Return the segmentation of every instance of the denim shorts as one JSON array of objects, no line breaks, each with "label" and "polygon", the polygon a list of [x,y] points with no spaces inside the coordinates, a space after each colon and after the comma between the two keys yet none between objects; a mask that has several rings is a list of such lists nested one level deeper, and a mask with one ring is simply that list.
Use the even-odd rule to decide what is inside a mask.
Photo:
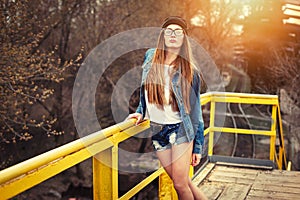
[{"label": "denim shorts", "polygon": [[188,142],[188,139],[184,131],[183,125],[182,123],[170,124],[160,124],[152,122],[151,123],[152,140],[152,143],[155,150],[156,151],[162,151],[167,149],[171,149],[172,145],[176,145]]}]

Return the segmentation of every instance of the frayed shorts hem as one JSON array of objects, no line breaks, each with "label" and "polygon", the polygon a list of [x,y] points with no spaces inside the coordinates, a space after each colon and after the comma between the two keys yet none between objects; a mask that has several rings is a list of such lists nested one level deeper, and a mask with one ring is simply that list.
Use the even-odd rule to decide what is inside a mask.
[{"label": "frayed shorts hem", "polygon": [[158,152],[160,151],[164,151],[172,148],[172,146],[179,145],[185,143],[189,143],[189,142],[186,136],[180,138],[178,138],[174,144],[172,144],[170,143],[165,146],[155,145],[155,143],[159,143],[155,140],[152,140],[152,143],[154,147],[154,150]]}]

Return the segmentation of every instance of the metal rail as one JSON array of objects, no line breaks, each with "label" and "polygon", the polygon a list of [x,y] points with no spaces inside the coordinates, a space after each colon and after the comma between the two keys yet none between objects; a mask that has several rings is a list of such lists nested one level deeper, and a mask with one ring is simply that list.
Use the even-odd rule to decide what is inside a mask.
[{"label": "metal rail", "polygon": [[[151,182],[158,177],[160,177],[159,199],[177,199],[176,194],[169,189],[172,183],[162,168],[160,168],[145,179],[121,197],[119,197],[118,190],[118,144],[123,141],[141,132],[149,127],[149,121],[144,121],[136,127],[133,119],[115,125],[47,152],[8,168],[0,171],[0,199],[8,199],[32,187],[93,156],[93,177],[94,199],[128,199],[132,197],[140,191]],[[264,135],[270,138],[270,153],[269,160],[276,162],[279,169],[288,169],[284,145],[284,139],[281,120],[280,110],[277,96],[271,95],[262,95],[239,93],[227,93],[211,92],[201,95],[201,105],[210,104],[210,125],[205,129],[204,134],[209,134],[209,142],[208,151],[209,155],[213,155],[213,141],[215,132],[232,133]],[[272,123],[269,131],[259,130],[237,129],[229,127],[217,127],[214,122],[216,111],[216,103],[235,103],[258,104],[268,105],[272,106]],[[275,146],[276,137],[279,137],[279,147],[277,153]],[[191,173],[193,172],[191,166]]]},{"label": "metal rail", "polygon": [[[270,145],[269,160],[276,162],[278,169],[288,169],[288,165],[286,155],[284,144],[284,139],[280,109],[278,98],[276,95],[249,94],[244,93],[216,92],[208,93],[201,96],[201,102],[210,102],[211,106],[210,113],[209,138],[208,147],[208,155],[211,156],[213,155],[214,137],[214,132],[231,133],[261,135],[270,137]],[[227,127],[216,127],[214,121],[216,110],[215,108],[217,103],[229,103],[248,104],[252,104],[269,105],[272,107],[271,120],[271,126],[268,130],[250,129],[252,130],[247,129]],[[278,145],[278,152],[276,152],[276,137],[278,137],[280,142]]]}]

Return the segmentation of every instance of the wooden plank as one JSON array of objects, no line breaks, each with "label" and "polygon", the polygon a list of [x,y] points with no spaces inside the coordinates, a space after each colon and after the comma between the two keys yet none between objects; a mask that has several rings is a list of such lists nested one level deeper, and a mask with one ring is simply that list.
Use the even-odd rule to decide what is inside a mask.
[{"label": "wooden plank", "polygon": [[[245,200],[271,200],[269,199],[276,200],[285,200],[285,199],[273,197],[272,198],[268,197],[264,197],[252,196],[247,196]],[[289,200],[291,200],[290,198]]]},{"label": "wooden plank", "polygon": [[265,198],[272,199],[289,200],[299,199],[299,194],[288,193],[282,192],[270,191],[252,190],[251,189],[248,195],[249,198],[246,199],[250,199],[250,196],[253,199],[267,199]]},{"label": "wooden plank", "polygon": [[238,178],[242,178],[252,180],[253,180],[253,183],[256,177],[256,175],[248,174],[238,173],[234,172],[218,171],[214,171],[213,174],[214,176],[227,177]]},{"label": "wooden plank", "polygon": [[282,187],[282,188],[285,187],[294,188],[298,190],[299,189],[300,189],[299,185],[298,185],[294,183],[280,183],[268,181],[264,182],[259,182],[263,184],[267,184],[275,186]]},{"label": "wooden plank", "polygon": [[208,179],[208,181],[215,182],[213,181],[220,182],[228,183],[245,184],[253,184],[254,182],[255,181],[251,179],[251,180],[247,178],[230,177],[216,175],[212,174]]},{"label": "wooden plank", "polygon": [[275,185],[272,183],[268,184],[264,183],[254,183],[252,187],[252,189],[256,190],[271,191],[283,191],[287,193],[291,193],[300,194],[300,186],[298,185],[289,186],[285,185]]},{"label": "wooden plank", "polygon": [[[276,182],[286,184],[300,184],[300,180],[299,178],[283,177],[265,177],[265,179],[263,180],[267,181]],[[259,180],[261,177],[258,176]]]},{"label": "wooden plank", "polygon": [[213,169],[214,169],[215,165],[214,163],[208,163],[202,171],[194,177],[193,182],[194,183],[198,186],[208,175]]},{"label": "wooden plank", "polygon": [[287,183],[280,181],[268,181],[270,180],[265,181],[261,180],[262,181],[255,181],[255,184],[265,184],[281,187],[291,187],[296,189],[300,189],[300,187],[298,183]]},{"label": "wooden plank", "polygon": [[287,176],[283,176],[285,175],[279,176],[281,175],[276,176],[269,174],[270,175],[266,174],[262,174],[260,172],[257,176],[257,180],[260,181],[260,180],[273,181],[287,182],[291,183],[295,183],[299,184],[300,183],[300,179],[299,177]]},{"label": "wooden plank", "polygon": [[216,184],[206,183],[202,185],[201,184],[200,189],[205,195],[209,200],[216,199],[220,196],[224,189],[224,186],[221,184]]},{"label": "wooden plank", "polygon": [[300,180],[299,177],[282,176],[273,176],[266,174],[258,174],[256,181],[259,182],[270,182],[276,184],[276,185],[281,184],[293,184],[298,185],[300,184]]},{"label": "wooden plank", "polygon": [[251,187],[251,185],[234,184],[230,184],[228,185],[227,185],[222,193],[218,199],[219,200],[227,200],[231,199],[240,200],[244,200],[246,197]]},{"label": "wooden plank", "polygon": [[206,170],[200,173],[198,177],[195,177],[195,182],[200,184],[199,187],[208,198],[209,199],[216,199],[220,200],[233,199],[248,199],[246,200],[258,199],[262,200],[267,199],[279,199],[277,200],[300,199],[300,172],[293,171],[269,170],[261,170],[229,166],[219,165],[217,162],[214,166],[210,165]]},{"label": "wooden plank", "polygon": [[296,177],[300,178],[300,171],[292,171],[278,170],[274,170],[270,173],[273,177],[274,174],[274,176],[276,175],[285,176]]},{"label": "wooden plank", "polygon": [[281,171],[275,170],[277,171],[261,171],[260,174],[263,174],[267,176],[274,177],[285,177],[300,178],[300,174],[299,172],[291,171]]},{"label": "wooden plank", "polygon": [[250,174],[255,175],[262,170],[252,169],[245,168],[231,167],[233,166],[229,167],[229,166],[216,165],[215,167],[215,171],[233,172],[240,173],[240,172],[246,174]]},{"label": "wooden plank", "polygon": [[234,170],[232,167],[216,166],[208,178],[208,181],[212,181],[228,183],[248,184],[253,184],[257,175],[256,173],[252,173],[255,171],[239,168],[235,171]]}]

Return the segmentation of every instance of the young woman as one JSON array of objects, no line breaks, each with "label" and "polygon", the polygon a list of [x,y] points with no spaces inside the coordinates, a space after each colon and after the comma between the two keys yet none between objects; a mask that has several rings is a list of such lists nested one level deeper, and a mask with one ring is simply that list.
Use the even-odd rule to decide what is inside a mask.
[{"label": "young woman", "polygon": [[135,113],[129,115],[127,119],[136,118],[137,125],[144,117],[150,119],[152,132],[152,142],[158,158],[173,182],[179,198],[183,200],[206,199],[197,186],[194,185],[189,177],[189,168],[191,163],[194,167],[199,164],[201,157],[202,147],[204,139],[203,134],[204,126],[200,102],[200,74],[193,65],[192,60],[192,55],[187,36],[187,25],[184,18],[173,16],[166,19],[163,24],[156,49],[149,49],[146,53],[143,68],[142,81],[140,95],[140,103]]}]

